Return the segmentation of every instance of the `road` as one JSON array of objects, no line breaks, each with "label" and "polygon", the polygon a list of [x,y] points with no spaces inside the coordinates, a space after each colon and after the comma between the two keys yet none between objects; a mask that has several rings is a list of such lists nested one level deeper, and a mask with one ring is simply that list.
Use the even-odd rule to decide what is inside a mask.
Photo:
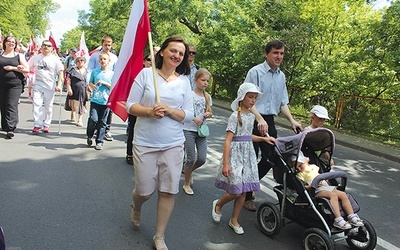
[{"label": "road", "polygon": [[[0,135],[0,223],[5,232],[7,245],[9,250],[33,249],[152,249],[152,237],[155,231],[155,212],[156,196],[152,197],[144,206],[142,212],[142,227],[138,230],[133,229],[129,221],[131,194],[134,183],[132,166],[125,164],[126,137],[125,133],[126,125],[116,116],[112,129],[115,141],[106,142],[102,151],[97,151],[86,146],[85,129],[74,126],[67,121],[70,114],[62,110],[60,130],[61,134],[57,134],[59,107],[55,106],[54,119],[50,134],[31,135],[30,131],[33,126],[30,103],[25,94],[21,99],[19,128],[14,139],[6,140],[3,131]],[[300,249],[301,237],[304,227],[289,222],[273,240],[259,232],[255,213],[244,210],[240,220],[245,232],[244,236],[238,236],[227,226],[232,207],[232,203],[224,207],[221,225],[214,224],[211,218],[211,202],[222,195],[222,191],[213,187],[216,171],[221,156],[227,117],[231,113],[214,107],[214,117],[209,121],[211,133],[209,139],[208,160],[205,166],[194,174],[194,196],[186,196],[182,190],[176,196],[175,208],[166,235],[166,241],[170,249],[234,249]],[[399,204],[400,191],[398,191],[399,167],[396,163],[348,148],[337,146],[334,156],[336,169],[345,170],[349,175],[348,191],[352,192],[361,206],[360,215],[370,221],[375,228],[379,237],[377,249],[399,249],[400,240],[397,236],[399,221],[396,211]],[[261,181],[262,191],[257,193],[256,204],[260,204],[264,201],[275,201],[277,196],[270,189],[275,185],[270,174]],[[279,127],[279,136],[291,135],[290,131]],[[344,242],[337,242],[337,249],[349,249]]]}]

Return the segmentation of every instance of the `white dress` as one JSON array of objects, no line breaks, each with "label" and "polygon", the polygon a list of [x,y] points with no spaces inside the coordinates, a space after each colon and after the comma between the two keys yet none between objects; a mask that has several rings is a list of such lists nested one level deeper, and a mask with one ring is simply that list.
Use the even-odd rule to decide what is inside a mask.
[{"label": "white dress", "polygon": [[256,191],[260,190],[259,176],[258,175],[257,161],[251,137],[255,118],[252,113],[246,114],[241,113],[241,116],[243,124],[240,126],[237,119],[238,113],[236,110],[229,118],[226,131],[229,131],[233,132],[236,138],[244,139],[244,141],[238,141],[232,140],[231,145],[230,154],[228,158],[231,169],[231,173],[229,177],[222,176],[222,159],[218,170],[218,174],[215,183],[215,187],[222,189],[231,194],[239,194],[251,191]]}]

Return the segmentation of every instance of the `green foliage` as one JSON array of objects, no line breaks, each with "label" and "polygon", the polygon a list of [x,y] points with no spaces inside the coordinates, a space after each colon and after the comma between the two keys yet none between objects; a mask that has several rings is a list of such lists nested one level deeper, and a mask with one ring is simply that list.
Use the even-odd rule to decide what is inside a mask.
[{"label": "green foliage", "polygon": [[0,29],[4,37],[5,36],[11,33],[19,39],[23,39],[24,42],[28,41],[31,35],[37,36],[44,35],[49,23],[48,14],[56,11],[59,7],[59,5],[51,0],[14,0],[12,1],[0,1]]},{"label": "green foliage", "polygon": [[[197,50],[196,63],[210,70],[214,79],[211,91],[214,97],[234,99],[238,85],[243,81],[248,69],[265,60],[264,49],[266,43],[272,39],[280,39],[286,44],[285,59],[281,68],[286,74],[292,109],[296,115],[307,116],[308,111],[313,105],[318,103],[327,107],[332,117],[338,118],[335,126],[354,131],[371,131],[388,136],[400,138],[400,130],[398,118],[399,103],[389,101],[400,99],[399,78],[400,56],[399,47],[400,35],[400,0],[395,0],[389,8],[377,11],[373,10],[371,4],[375,1],[355,0],[193,0],[148,0],[153,42],[159,45],[170,35],[181,35],[189,43],[195,45]],[[110,34],[120,48],[129,16],[132,0],[90,0],[91,10],[87,13],[83,12],[79,14],[79,30],[84,30],[89,48],[97,47],[103,35]],[[78,38],[73,34],[67,33],[65,40]],[[338,103],[344,104],[342,114],[337,106]]]}]

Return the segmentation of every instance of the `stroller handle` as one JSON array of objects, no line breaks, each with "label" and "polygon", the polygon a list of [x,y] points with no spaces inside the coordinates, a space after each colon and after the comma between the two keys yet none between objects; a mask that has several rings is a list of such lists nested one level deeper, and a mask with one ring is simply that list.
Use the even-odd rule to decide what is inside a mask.
[{"label": "stroller handle", "polygon": [[339,170],[339,171],[328,172],[320,174],[314,178],[311,184],[311,188],[315,189],[318,188],[319,184],[320,181],[325,180],[340,178],[341,178],[341,187],[342,185],[344,189],[345,188],[347,180],[347,174],[344,172]]}]

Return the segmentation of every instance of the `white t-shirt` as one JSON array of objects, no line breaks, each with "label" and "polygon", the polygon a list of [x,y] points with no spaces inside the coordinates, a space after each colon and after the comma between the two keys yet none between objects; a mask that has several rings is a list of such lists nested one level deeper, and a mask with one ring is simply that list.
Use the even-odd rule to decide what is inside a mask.
[{"label": "white t-shirt", "polygon": [[[185,117],[183,121],[179,122],[167,116],[160,119],[149,117],[138,117],[135,125],[134,136],[135,145],[156,148],[162,148],[180,145],[184,143],[185,139],[183,132],[183,123],[192,121],[194,116],[193,113],[193,100],[190,82],[186,76],[181,75],[175,80],[167,82],[158,74],[158,85],[160,97],[160,101],[163,102],[168,106],[175,109],[182,109],[185,113]],[[156,103],[152,68],[144,68],[135,79],[127,101],[126,108],[128,112],[131,106],[137,103],[145,107],[152,107]]]},{"label": "white t-shirt", "polygon": [[[206,97],[197,95],[195,92],[192,92],[193,96],[193,105],[195,108],[194,112],[194,116],[200,119],[204,119],[204,123],[206,123],[204,118],[204,114],[206,109],[206,103],[205,98]],[[192,120],[193,121],[184,123],[184,130],[195,131],[197,131],[198,125]],[[210,95],[210,106],[212,106],[212,99]]]},{"label": "white t-shirt", "polygon": [[64,70],[64,67],[61,61],[58,57],[51,54],[46,56],[42,54],[38,54],[31,58],[28,62],[29,69],[35,68],[35,80],[33,88],[38,87],[42,87],[51,90],[55,90],[58,72]]}]

